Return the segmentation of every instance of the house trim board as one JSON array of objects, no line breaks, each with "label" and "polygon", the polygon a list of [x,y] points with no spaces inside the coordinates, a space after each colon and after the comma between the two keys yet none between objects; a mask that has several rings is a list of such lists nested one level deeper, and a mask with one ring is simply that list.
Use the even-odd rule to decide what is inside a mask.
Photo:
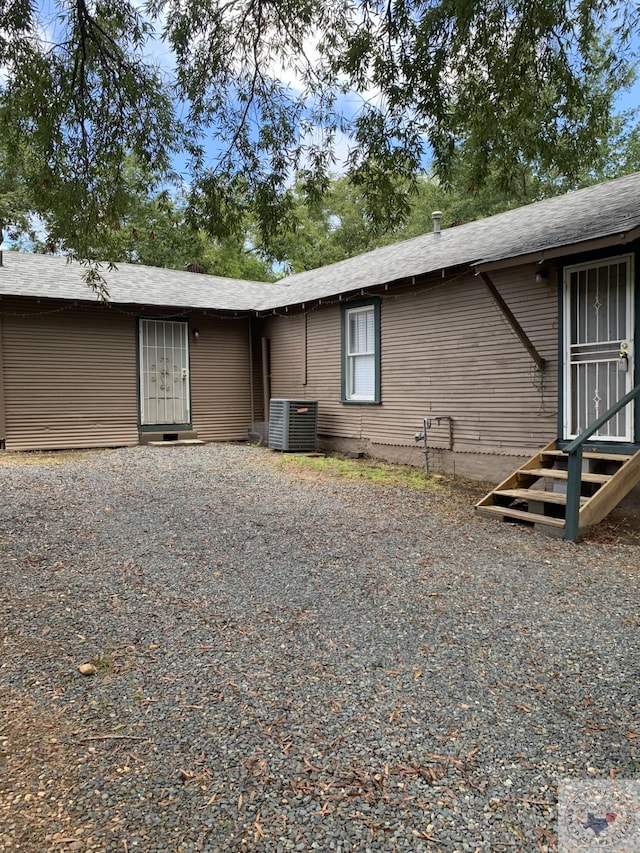
[{"label": "house trim board", "polygon": [[556,430],[556,434],[558,442],[563,441],[564,413],[564,379],[565,375],[564,360],[564,335],[565,313],[564,282],[564,264],[558,264],[556,272],[557,290],[556,296],[557,302],[557,384],[556,419],[557,425]]}]

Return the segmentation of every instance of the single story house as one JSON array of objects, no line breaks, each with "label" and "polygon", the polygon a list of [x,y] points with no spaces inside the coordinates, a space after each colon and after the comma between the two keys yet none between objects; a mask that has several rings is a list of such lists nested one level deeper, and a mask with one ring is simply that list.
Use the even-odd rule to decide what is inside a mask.
[{"label": "single story house", "polygon": [[[415,438],[426,418],[433,465],[474,477],[498,479],[553,440],[561,447],[634,387],[640,374],[640,360],[635,348],[640,322],[637,258],[640,245],[640,177],[638,173],[467,224],[431,233],[269,284],[124,264],[103,272],[110,294],[109,304],[100,304],[82,279],[83,268],[56,257],[5,252],[0,272],[0,440],[5,450],[21,450],[133,445],[150,437],[196,436],[205,441],[246,439],[250,424],[268,419],[269,398],[318,400],[318,441],[322,447],[361,452],[389,460],[422,464]],[[616,453],[640,450],[640,401],[636,398],[597,432],[597,440]]]}]

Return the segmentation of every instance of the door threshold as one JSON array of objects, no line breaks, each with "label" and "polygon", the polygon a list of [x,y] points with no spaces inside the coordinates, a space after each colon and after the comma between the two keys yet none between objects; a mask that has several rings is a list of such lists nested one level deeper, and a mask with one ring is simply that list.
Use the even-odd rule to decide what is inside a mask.
[{"label": "door threshold", "polygon": [[173,440],[153,441],[147,442],[147,445],[156,447],[165,446],[173,446],[196,445],[203,445],[206,443],[199,439],[175,439]]}]

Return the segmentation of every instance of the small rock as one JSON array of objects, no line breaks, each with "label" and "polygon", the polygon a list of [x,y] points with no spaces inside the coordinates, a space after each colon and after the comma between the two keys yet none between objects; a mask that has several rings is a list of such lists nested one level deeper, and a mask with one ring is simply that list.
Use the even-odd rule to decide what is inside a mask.
[{"label": "small rock", "polygon": [[83,676],[88,676],[96,674],[97,670],[93,664],[89,663],[84,663],[78,666],[78,670]]}]

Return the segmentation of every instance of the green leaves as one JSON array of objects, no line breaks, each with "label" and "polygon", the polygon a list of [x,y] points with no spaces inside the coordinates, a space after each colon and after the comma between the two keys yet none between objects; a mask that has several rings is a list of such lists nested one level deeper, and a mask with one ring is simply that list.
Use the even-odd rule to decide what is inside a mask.
[{"label": "green leaves", "polygon": [[[336,167],[347,172],[360,193],[372,231],[396,229],[409,212],[416,176],[430,164],[443,187],[453,183],[461,156],[474,188],[490,180],[505,188],[517,186],[524,172],[553,172],[563,181],[578,181],[583,173],[600,169],[604,141],[615,129],[611,122],[613,96],[627,84],[634,57],[630,44],[636,10],[624,0],[514,0],[394,0],[393,4],[376,0],[204,0],[150,0],[144,8],[132,0],[59,0],[54,10],[22,0],[0,0],[0,153],[29,197],[29,209],[45,217],[50,236],[86,258],[106,250],[114,223],[122,221],[134,191],[125,165],[130,157],[144,170],[148,187],[159,187],[172,180],[171,163],[176,152],[189,152],[192,221],[222,241],[237,237],[250,215],[257,241],[270,253],[293,222],[292,184],[299,175],[309,196],[319,199]],[[6,202],[0,217],[21,219]],[[153,55],[163,55],[163,71]]]},{"label": "green leaves", "polygon": [[51,239],[63,239],[85,257],[93,257],[93,247],[100,243],[99,233],[117,219],[126,203],[127,190],[122,172],[127,157],[133,155],[150,166],[148,173],[155,181],[168,172],[171,152],[177,143],[172,104],[164,82],[142,54],[149,27],[132,5],[115,0],[88,5],[83,1],[60,5],[60,13],[52,29],[57,42],[53,46],[34,37],[26,41],[34,22],[23,9],[22,32],[17,23],[11,37],[18,44],[22,35],[26,39],[20,50],[6,50],[3,57],[6,82],[0,89],[0,150],[24,155],[17,167],[31,195],[32,209],[47,218]]}]

